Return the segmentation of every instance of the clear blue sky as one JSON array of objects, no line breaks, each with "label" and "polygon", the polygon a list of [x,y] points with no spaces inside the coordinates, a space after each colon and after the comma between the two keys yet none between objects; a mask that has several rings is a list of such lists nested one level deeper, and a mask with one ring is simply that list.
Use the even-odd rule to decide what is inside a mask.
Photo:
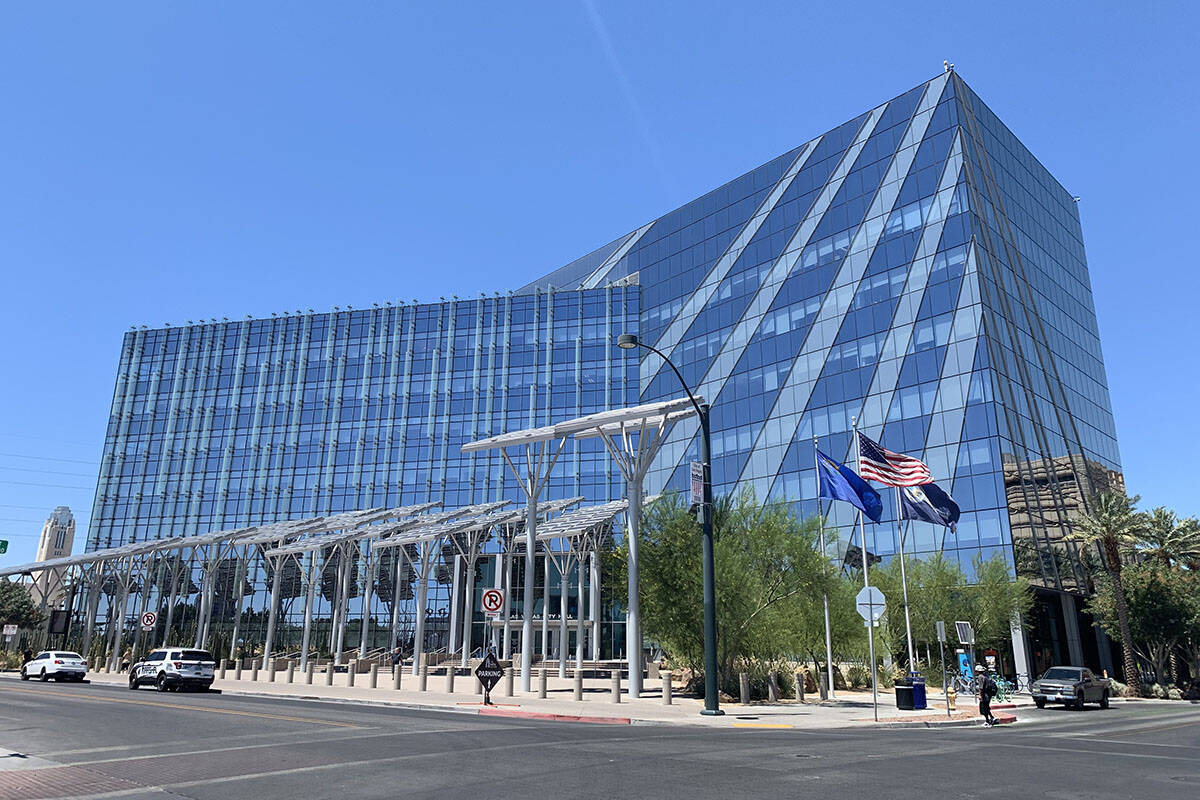
[{"label": "clear blue sky", "polygon": [[1191,238],[1197,228],[1197,11],[1189,3],[854,3],[731,2],[563,2],[534,3],[7,3],[0,11],[0,259],[3,281],[0,417],[0,536],[12,542],[4,564],[31,559],[42,519],[59,503],[77,511],[82,548],[123,332],[132,324],[158,325],[208,318],[449,296],[518,287],[938,73],[946,58],[1080,202],[1127,482],[1148,503],[1200,515],[1188,453],[1200,436],[1195,390],[1198,361],[1188,322],[1200,282]]}]

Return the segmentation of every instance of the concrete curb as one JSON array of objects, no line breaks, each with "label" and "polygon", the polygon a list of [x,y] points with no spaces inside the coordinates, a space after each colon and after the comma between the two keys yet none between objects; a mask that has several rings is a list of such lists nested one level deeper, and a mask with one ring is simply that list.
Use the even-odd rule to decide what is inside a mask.
[{"label": "concrete curb", "polygon": [[600,717],[593,717],[559,714],[544,712],[521,711],[500,709],[479,708],[475,712],[480,716],[490,716],[531,719],[576,722],[596,724],[629,725],[633,723],[632,718]]},{"label": "concrete curb", "polygon": [[[922,720],[883,722],[876,724],[880,728],[949,728],[972,727],[982,727],[977,718],[967,720]],[[1008,725],[1017,723],[1017,719],[1014,715],[1006,714],[995,714],[996,725]]]}]

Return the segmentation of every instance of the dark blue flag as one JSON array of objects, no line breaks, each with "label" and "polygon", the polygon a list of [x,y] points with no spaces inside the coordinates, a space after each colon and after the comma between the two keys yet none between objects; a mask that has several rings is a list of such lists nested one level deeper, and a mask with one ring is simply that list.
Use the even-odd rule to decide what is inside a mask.
[{"label": "dark blue flag", "polygon": [[876,523],[880,522],[882,514],[882,504],[879,494],[872,488],[854,471],[817,450],[819,489],[819,497],[849,502],[861,510]]},{"label": "dark blue flag", "polygon": [[899,488],[899,493],[901,501],[900,518],[925,521],[949,527],[952,533],[955,532],[956,524],[960,517],[960,509],[951,496],[933,482],[920,485]]}]

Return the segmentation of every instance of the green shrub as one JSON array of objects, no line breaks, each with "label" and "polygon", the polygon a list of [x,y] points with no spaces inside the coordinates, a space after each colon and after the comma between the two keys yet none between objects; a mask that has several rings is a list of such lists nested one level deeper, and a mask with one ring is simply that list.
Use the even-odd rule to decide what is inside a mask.
[{"label": "green shrub", "polygon": [[869,682],[869,673],[862,666],[854,665],[848,669],[846,677],[848,684],[851,689],[858,689],[867,687]]},{"label": "green shrub", "polygon": [[1167,699],[1167,689],[1160,684],[1156,683],[1152,685],[1142,687],[1142,697],[1156,699]]}]

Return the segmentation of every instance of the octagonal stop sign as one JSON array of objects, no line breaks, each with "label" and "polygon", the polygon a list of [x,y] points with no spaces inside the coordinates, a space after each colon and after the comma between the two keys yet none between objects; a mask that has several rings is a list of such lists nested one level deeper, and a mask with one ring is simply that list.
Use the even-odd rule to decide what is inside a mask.
[{"label": "octagonal stop sign", "polygon": [[868,622],[878,621],[882,616],[886,607],[886,602],[883,594],[876,586],[866,586],[856,594],[856,608],[861,617]]}]

